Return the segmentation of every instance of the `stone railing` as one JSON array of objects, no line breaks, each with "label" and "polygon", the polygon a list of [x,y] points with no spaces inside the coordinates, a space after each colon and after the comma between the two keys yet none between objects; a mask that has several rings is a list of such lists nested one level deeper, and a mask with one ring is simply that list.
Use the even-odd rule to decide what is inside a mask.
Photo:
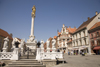
[{"label": "stone railing", "polygon": [[36,59],[38,60],[49,59],[53,59],[51,60],[58,58],[63,58],[63,53],[61,52],[40,52],[43,51],[39,48],[38,47],[37,52]]},{"label": "stone railing", "polygon": [[40,55],[42,60],[43,59],[54,59],[59,58],[63,58],[63,56],[62,52],[47,52],[49,53],[45,52],[47,53],[41,53]]},{"label": "stone railing", "polygon": [[[0,52],[0,60],[4,59],[7,60],[5,59],[14,60],[18,60],[19,58],[19,52],[15,50],[15,52]],[[17,50],[18,50],[18,49],[17,48]]]}]

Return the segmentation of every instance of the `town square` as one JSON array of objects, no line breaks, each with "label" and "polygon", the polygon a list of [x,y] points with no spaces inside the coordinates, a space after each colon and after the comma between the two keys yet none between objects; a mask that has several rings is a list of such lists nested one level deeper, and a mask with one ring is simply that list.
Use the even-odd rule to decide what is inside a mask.
[{"label": "town square", "polygon": [[100,0],[8,0],[0,0],[0,67],[100,67],[100,10],[99,8],[100,4]]}]

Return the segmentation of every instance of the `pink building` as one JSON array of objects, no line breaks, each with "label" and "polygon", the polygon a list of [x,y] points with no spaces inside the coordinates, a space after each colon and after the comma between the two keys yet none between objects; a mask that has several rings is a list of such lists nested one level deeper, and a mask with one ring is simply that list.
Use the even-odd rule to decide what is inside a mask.
[{"label": "pink building", "polygon": [[89,32],[90,37],[91,49],[91,53],[94,54],[100,55],[100,22],[99,22],[95,24],[89,29],[88,33]]}]

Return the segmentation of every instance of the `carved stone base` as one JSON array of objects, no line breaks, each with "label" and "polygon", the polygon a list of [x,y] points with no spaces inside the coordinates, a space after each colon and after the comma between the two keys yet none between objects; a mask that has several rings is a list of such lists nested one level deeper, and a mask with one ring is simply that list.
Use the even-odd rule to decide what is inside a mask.
[{"label": "carved stone base", "polygon": [[3,52],[7,52],[7,48],[3,48]]},{"label": "carved stone base", "polygon": [[30,48],[28,49],[32,50],[30,51],[32,55],[35,54],[36,50],[36,43],[26,43],[26,46]]}]

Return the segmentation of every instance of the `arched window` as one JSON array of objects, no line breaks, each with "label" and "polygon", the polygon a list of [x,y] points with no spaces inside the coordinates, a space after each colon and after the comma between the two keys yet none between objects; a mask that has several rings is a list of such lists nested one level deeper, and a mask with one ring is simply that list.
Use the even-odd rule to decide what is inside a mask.
[{"label": "arched window", "polygon": [[94,41],[91,41],[91,46],[94,46]]},{"label": "arched window", "polygon": [[99,47],[100,43],[100,40],[97,40],[97,44]]},{"label": "arched window", "polygon": [[93,34],[91,34],[91,38],[93,38]]},{"label": "arched window", "polygon": [[79,35],[81,39],[81,31],[79,34]]},{"label": "arched window", "polygon": [[85,38],[85,29],[83,32]]},{"label": "arched window", "polygon": [[97,32],[97,38],[99,36],[99,32]]}]

